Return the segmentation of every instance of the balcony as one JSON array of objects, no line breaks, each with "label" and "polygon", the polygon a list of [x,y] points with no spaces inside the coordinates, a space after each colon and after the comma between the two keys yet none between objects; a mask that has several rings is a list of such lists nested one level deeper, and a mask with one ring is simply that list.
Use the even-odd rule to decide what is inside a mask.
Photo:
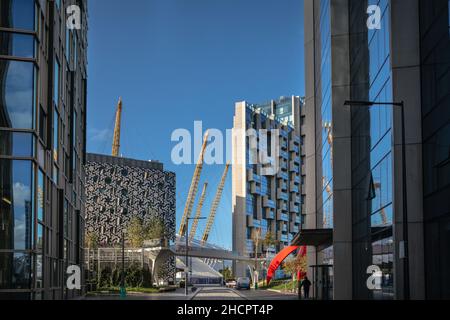
[{"label": "balcony", "polygon": [[279,206],[282,211],[286,212],[288,211],[288,207],[286,202],[283,201],[280,206]]},{"label": "balcony", "polygon": [[286,130],[280,129],[280,136],[284,138],[289,138],[289,134]]},{"label": "balcony", "polygon": [[289,218],[288,214],[282,212],[284,211],[281,210],[277,210],[277,220],[282,221],[289,222]]},{"label": "balcony", "polygon": [[253,172],[253,170],[247,170],[247,181],[251,182],[255,182],[260,183],[261,179],[261,177]]},{"label": "balcony", "polygon": [[280,189],[277,189],[277,200],[283,200],[288,201],[289,199],[289,198],[288,194],[284,192]]},{"label": "balcony", "polygon": [[302,221],[301,222],[301,217],[300,216],[296,216],[295,219],[295,223],[299,225],[300,225]]},{"label": "balcony", "polygon": [[287,140],[286,142],[283,138],[282,141],[281,140],[280,145],[283,150],[287,150],[288,149],[288,145]]},{"label": "balcony", "polygon": [[299,173],[299,169],[300,169],[298,165],[296,165],[292,160],[290,163],[289,170],[290,172]]},{"label": "balcony", "polygon": [[263,207],[272,209],[276,209],[276,206],[275,201],[271,200],[268,196],[264,196],[263,199]]},{"label": "balcony", "polygon": [[301,179],[300,176],[299,176],[295,174],[294,173],[292,179],[295,184],[299,184],[301,183]]},{"label": "balcony", "polygon": [[289,143],[289,150],[290,152],[294,152],[298,153],[300,152],[300,148],[299,144],[295,142],[292,139]]},{"label": "balcony", "polygon": [[283,224],[282,229],[283,232],[288,232],[288,228],[286,224]]},{"label": "balcony", "polygon": [[293,198],[292,196],[292,200],[291,204],[292,202],[294,203],[300,205],[301,203],[301,198],[298,196],[294,196]]},{"label": "balcony", "polygon": [[299,231],[299,226],[294,223],[290,223],[290,233],[292,233],[297,234]]},{"label": "balcony", "polygon": [[288,160],[289,159],[289,155],[288,152],[281,150],[279,155],[280,157],[280,158]]},{"label": "balcony", "polygon": [[246,220],[247,227],[254,227],[254,219],[252,215],[247,215],[246,218],[247,222]]},{"label": "balcony", "polygon": [[299,165],[301,164],[301,160],[299,156],[295,156],[292,161],[296,164]]},{"label": "balcony", "polygon": [[251,182],[250,188],[250,192],[255,195],[261,195],[261,187],[256,184],[255,182]]},{"label": "balcony", "polygon": [[292,213],[299,213],[300,209],[300,207],[293,202],[290,202],[290,210],[288,210]]},{"label": "balcony", "polygon": [[278,174],[278,178],[285,179],[283,180],[288,180],[289,178],[289,177],[288,173],[281,171],[279,171]]},{"label": "balcony", "polygon": [[292,139],[293,140],[295,144],[299,145],[301,144],[301,140],[300,136],[294,135]]},{"label": "balcony", "polygon": [[264,210],[264,218],[267,220],[274,220],[275,218],[275,213],[274,209],[266,208]]},{"label": "balcony", "polygon": [[294,184],[291,184],[290,191],[292,193],[299,193],[299,186]]}]

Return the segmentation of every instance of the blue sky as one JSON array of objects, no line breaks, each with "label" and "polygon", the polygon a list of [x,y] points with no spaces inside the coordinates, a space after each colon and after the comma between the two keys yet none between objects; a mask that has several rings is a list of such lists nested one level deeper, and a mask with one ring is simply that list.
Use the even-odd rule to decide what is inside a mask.
[{"label": "blue sky", "polygon": [[[194,121],[201,120],[204,128],[231,129],[235,102],[244,100],[257,103],[284,96],[304,94],[303,39],[303,0],[94,0],[89,2],[88,101],[88,152],[110,153],[115,109],[118,97],[122,96],[124,104],[122,124],[121,153],[124,157],[146,160],[153,159],[162,161],[166,169],[177,173],[177,229],[181,218],[194,169],[193,165],[176,166],[171,161],[171,150],[177,144],[171,141],[171,133],[179,127],[193,131]],[[231,175],[230,171],[211,235],[209,241],[231,249]],[[205,180],[210,184],[202,215],[207,216],[224,168],[223,164],[204,167],[199,193]],[[204,228],[204,222],[200,222],[197,237]]]}]

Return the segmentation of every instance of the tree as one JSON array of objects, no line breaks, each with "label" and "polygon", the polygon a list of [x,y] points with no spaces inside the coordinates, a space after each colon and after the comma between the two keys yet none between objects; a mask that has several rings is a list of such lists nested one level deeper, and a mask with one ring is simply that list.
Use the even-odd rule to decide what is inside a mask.
[{"label": "tree", "polygon": [[157,217],[152,217],[152,218],[146,225],[145,236],[147,240],[157,239],[161,239],[164,238],[165,234],[165,227],[164,222],[161,218]]},{"label": "tree", "polygon": [[88,231],[86,234],[85,239],[85,245],[89,250],[92,249],[97,249],[99,244],[99,237],[97,233]]},{"label": "tree", "polygon": [[280,242],[276,240],[272,232],[270,231],[268,231],[265,236],[264,241],[263,239],[263,244],[266,248],[267,250],[270,247],[277,245]]},{"label": "tree", "polygon": [[258,252],[259,246],[262,240],[261,235],[261,228],[254,228],[252,232],[252,233],[251,237],[254,243],[254,281],[255,289],[257,289],[258,284],[257,286],[258,278],[257,280],[258,258]]},{"label": "tree", "polygon": [[229,267],[226,267],[226,268],[219,271],[222,275],[224,280],[226,281],[232,278],[233,278],[232,272]]},{"label": "tree", "polygon": [[297,257],[288,261],[287,260],[284,264],[284,268],[283,268],[286,273],[290,273],[293,276],[300,272],[301,273],[306,273],[307,269],[307,263],[306,254],[305,256],[299,255],[297,255]]},{"label": "tree", "polygon": [[139,248],[143,246],[143,244],[145,236],[145,229],[144,225],[143,220],[138,217],[133,217],[129,223],[127,229],[127,239],[130,243],[132,247],[137,248]]}]

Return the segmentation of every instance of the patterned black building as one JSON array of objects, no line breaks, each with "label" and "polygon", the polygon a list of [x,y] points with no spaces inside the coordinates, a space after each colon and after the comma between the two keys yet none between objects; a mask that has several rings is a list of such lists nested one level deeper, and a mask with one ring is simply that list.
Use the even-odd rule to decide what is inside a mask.
[{"label": "patterned black building", "polygon": [[156,217],[165,222],[165,237],[171,241],[175,241],[175,231],[176,203],[175,190],[175,173],[164,171],[162,163],[157,162],[136,160],[93,154],[87,154],[86,177],[86,232],[92,232],[97,233],[101,246],[113,246],[121,243],[122,231],[133,217],[139,217],[146,221]]}]

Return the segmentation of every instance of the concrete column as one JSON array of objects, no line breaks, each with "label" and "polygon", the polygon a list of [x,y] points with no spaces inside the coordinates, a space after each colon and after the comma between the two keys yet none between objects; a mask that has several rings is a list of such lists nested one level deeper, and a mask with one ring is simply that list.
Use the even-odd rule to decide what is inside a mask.
[{"label": "concrete column", "polygon": [[[236,103],[232,139],[232,219],[233,226],[232,231],[233,251],[238,253],[240,256],[244,256],[246,243],[246,211],[246,150],[246,102],[240,102]],[[236,277],[245,276],[245,263],[233,261],[233,271]]]},{"label": "concrete column", "polygon": [[[403,1],[399,0],[391,0],[391,54],[393,89],[393,101],[405,101],[406,151],[408,232],[409,242],[409,273],[410,295],[411,299],[425,299],[424,250],[423,227],[423,194],[422,141],[420,50],[419,5],[418,0]],[[403,201],[402,172],[402,149],[401,112],[397,107],[394,111],[394,178],[394,232],[395,248],[394,267],[395,297],[403,300],[404,276],[403,267],[404,260],[399,257],[399,245],[403,238]]]},{"label": "concrete column", "polygon": [[333,216],[334,223],[333,236],[334,258],[334,300],[352,299],[353,295],[352,252],[352,220],[351,149],[351,111],[349,107],[344,107],[344,102],[350,98],[350,63],[349,58],[350,50],[348,0],[331,0],[331,39],[332,81],[333,153]]},{"label": "concrete column", "polygon": [[[314,21],[314,0],[304,0],[304,23],[305,45],[305,84],[306,88],[305,101],[305,122],[304,126],[305,142],[304,146],[305,150],[305,166],[306,170],[305,183],[306,194],[305,201],[305,223],[304,227],[307,229],[317,229],[317,220],[316,213],[317,209],[316,202],[316,183],[317,179],[316,168],[316,119],[315,74],[315,44]],[[312,266],[317,264],[316,247],[307,247],[307,266]],[[309,267],[307,273],[309,279],[314,279],[313,269]],[[314,286],[311,294],[315,298]]]}]

